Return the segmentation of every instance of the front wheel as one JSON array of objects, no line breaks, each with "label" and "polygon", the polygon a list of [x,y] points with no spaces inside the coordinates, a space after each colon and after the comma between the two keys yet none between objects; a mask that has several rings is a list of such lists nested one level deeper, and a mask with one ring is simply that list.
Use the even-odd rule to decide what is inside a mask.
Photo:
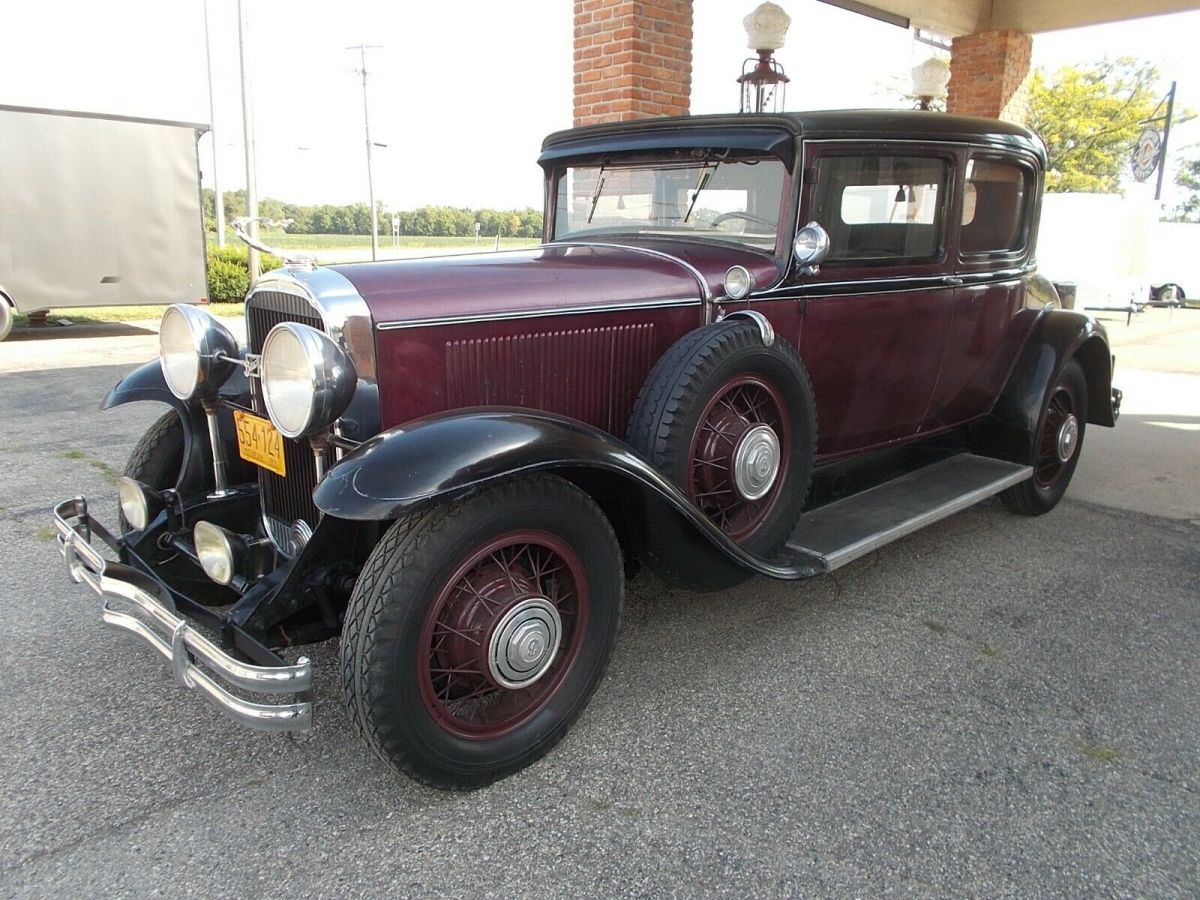
[{"label": "front wheel", "polygon": [[485,785],[535,762],[560,740],[583,709],[602,676],[613,650],[623,599],[623,570],[620,548],[607,519],[590,497],[568,482],[552,475],[516,478],[458,502],[398,519],[371,554],[357,583],[346,614],[340,653],[343,690],[350,717],[367,744],[385,761],[419,781],[442,789],[467,789]]},{"label": "front wheel", "polygon": [[1064,495],[1077,465],[1086,428],[1087,384],[1083,370],[1078,361],[1072,358],[1065,365],[1044,399],[1030,461],[1034,471],[1031,478],[1003,492],[1000,497],[1009,509],[1020,514],[1032,516],[1044,514],[1054,508]]}]

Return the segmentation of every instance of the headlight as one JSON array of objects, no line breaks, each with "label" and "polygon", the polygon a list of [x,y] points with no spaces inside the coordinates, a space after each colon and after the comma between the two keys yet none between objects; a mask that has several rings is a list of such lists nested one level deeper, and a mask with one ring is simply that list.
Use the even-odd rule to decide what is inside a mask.
[{"label": "headlight", "polygon": [[229,376],[237,364],[238,355],[237,342],[226,328],[208,313],[188,305],[173,305],[164,312],[160,327],[160,364],[168,387],[176,397],[187,400],[197,393],[214,393]]},{"label": "headlight", "polygon": [[338,344],[327,335],[308,326],[292,322],[286,322],[275,326],[268,335],[262,350],[260,369],[263,395],[271,421],[285,437],[296,438],[312,434],[328,427],[343,413],[352,398],[357,381],[357,375],[352,363]]}]

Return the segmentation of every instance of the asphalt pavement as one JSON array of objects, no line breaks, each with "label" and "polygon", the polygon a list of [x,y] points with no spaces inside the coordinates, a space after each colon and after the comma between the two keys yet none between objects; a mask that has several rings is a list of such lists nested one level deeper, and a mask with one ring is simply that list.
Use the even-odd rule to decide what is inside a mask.
[{"label": "asphalt pavement", "polygon": [[[144,335],[102,334],[5,358],[13,346],[68,338],[27,338],[0,346],[0,543],[0,896],[873,896],[1197,896],[1200,881],[1200,544],[1200,364],[1200,317],[1190,324],[1113,336],[1119,350],[1141,366],[1126,373],[1126,414],[1116,430],[1089,429],[1075,483],[1059,509],[1039,519],[1019,519],[990,501],[883,549],[827,577],[796,586],[759,579],[731,591],[699,596],[676,591],[643,574],[631,582],[620,640],[608,676],[570,735],[545,760],[493,787],[462,795],[418,787],[371,756],[353,735],[339,704],[335,641],[307,649],[317,666],[317,728],[300,736],[262,735],[239,729],[174,682],[152,650],[100,624],[97,598],[68,581],[48,523],[52,502],[81,492],[112,518],[115,476],[136,438],[162,411],[149,404],[99,412],[99,399],[144,351]],[[1161,338],[1180,352],[1138,349]]]}]

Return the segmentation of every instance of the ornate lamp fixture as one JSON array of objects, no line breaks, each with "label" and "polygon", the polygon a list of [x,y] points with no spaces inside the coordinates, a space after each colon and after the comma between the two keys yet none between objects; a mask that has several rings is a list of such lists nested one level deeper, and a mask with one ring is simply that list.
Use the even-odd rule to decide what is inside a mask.
[{"label": "ornate lamp fixture", "polygon": [[742,74],[738,79],[741,90],[740,112],[779,112],[783,110],[786,85],[789,81],[782,67],[773,57],[773,52],[784,46],[786,33],[791,21],[786,12],[775,3],[764,2],[743,20],[748,37],[748,47],[759,55],[744,61]]},{"label": "ornate lamp fixture", "polygon": [[917,99],[917,109],[930,110],[933,100],[945,100],[948,94],[947,87],[950,76],[950,67],[946,61],[937,57],[931,57],[911,70],[913,85],[913,94]]}]

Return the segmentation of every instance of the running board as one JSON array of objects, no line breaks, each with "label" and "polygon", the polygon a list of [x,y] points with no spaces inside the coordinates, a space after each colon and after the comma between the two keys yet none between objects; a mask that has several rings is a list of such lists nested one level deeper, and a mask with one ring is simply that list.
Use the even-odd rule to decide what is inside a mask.
[{"label": "running board", "polygon": [[826,571],[834,570],[874,550],[939,520],[969,507],[1031,477],[1033,468],[964,452],[804,514],[786,546],[795,554],[818,558]]}]

